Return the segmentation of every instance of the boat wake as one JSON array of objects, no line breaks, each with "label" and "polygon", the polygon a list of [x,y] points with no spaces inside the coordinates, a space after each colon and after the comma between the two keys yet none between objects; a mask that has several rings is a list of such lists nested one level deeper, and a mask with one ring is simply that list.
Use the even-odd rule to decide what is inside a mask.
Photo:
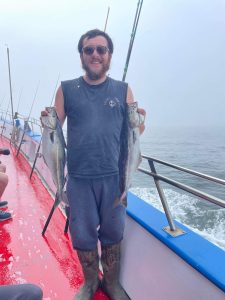
[{"label": "boat wake", "polygon": [[[189,195],[184,193],[180,193],[174,190],[170,189],[164,189],[164,192],[173,218],[185,225],[195,232],[219,247],[225,251],[225,209],[221,208],[207,202],[200,200]],[[129,190],[142,199],[156,208],[163,212],[163,208],[157,191],[155,188],[142,188],[136,187]]]}]

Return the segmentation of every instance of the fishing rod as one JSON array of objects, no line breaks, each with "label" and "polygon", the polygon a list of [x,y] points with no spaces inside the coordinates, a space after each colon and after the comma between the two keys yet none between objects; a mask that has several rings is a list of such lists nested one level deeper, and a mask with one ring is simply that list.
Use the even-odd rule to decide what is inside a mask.
[{"label": "fishing rod", "polygon": [[[36,153],[34,162],[32,168],[30,175],[30,179],[31,179],[36,163],[38,156],[39,158],[39,153],[42,141],[42,135],[36,152]],[[50,106],[52,106],[52,105],[56,91],[58,84],[60,76],[60,75],[59,73],[57,80],[54,90]]]},{"label": "fishing rod", "polygon": [[[36,97],[39,87],[40,81],[39,81],[37,86],[33,100],[29,114],[29,115],[26,121],[27,123],[28,124],[30,117],[33,107],[34,103],[36,99]],[[16,156],[18,156],[18,155],[20,151],[20,150],[23,140],[25,133],[25,126],[24,124],[23,134],[18,148]]]},{"label": "fishing rod", "polygon": [[5,127],[5,126],[7,115],[10,103],[10,99],[9,99],[6,112],[4,120],[2,127],[1,136],[1,138]]},{"label": "fishing rod", "polygon": [[23,88],[21,88],[18,101],[17,108],[16,112],[18,113],[20,102],[22,94]]},{"label": "fishing rod", "polygon": [[131,35],[130,44],[129,44],[127,56],[123,74],[122,81],[125,81],[126,76],[129,64],[131,54],[135,37],[138,24],[141,11],[143,3],[143,0],[139,0],[138,2],[136,11],[134,21]]},{"label": "fishing rod", "polygon": [[[2,100],[0,104],[0,107],[2,107],[3,104],[5,100],[5,93],[4,96],[3,95]],[[3,110],[1,109],[1,113],[2,113],[0,118],[2,121]]]},{"label": "fishing rod", "polygon": [[0,108],[4,102],[5,98],[5,92],[3,95],[4,95],[2,98],[0,105]]},{"label": "fishing rod", "polygon": [[[13,120],[18,118],[18,111],[21,98],[22,94],[22,87],[20,91],[17,107],[17,110],[15,111],[15,115],[13,116]],[[16,124],[14,124],[12,131],[10,140],[10,144],[12,143],[12,139],[14,144],[15,144],[16,130]]]},{"label": "fishing rod", "polygon": [[51,107],[55,98],[56,90],[57,89],[60,76],[60,74],[59,72],[58,76],[54,90],[52,98],[50,105],[50,107]]},{"label": "fishing rod", "polygon": [[13,108],[13,103],[12,90],[11,77],[10,64],[9,49],[7,45],[7,51],[8,65],[9,81],[10,90],[10,94],[11,108],[12,118],[13,128],[14,126],[14,120],[13,115],[14,117]]},{"label": "fishing rod", "polygon": [[110,7],[108,7],[107,15],[105,23],[104,32],[106,32],[106,30],[108,19],[109,13],[110,11]]}]

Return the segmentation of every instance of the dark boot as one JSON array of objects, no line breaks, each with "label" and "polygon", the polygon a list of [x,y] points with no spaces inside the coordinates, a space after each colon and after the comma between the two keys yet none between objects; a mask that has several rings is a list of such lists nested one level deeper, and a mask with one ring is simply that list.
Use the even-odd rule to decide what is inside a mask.
[{"label": "dark boot", "polygon": [[102,247],[102,254],[101,259],[103,270],[102,290],[109,296],[111,300],[126,300],[130,299],[122,287],[119,282],[120,262],[120,243],[118,244],[114,244],[116,245]]},{"label": "dark boot", "polygon": [[99,270],[99,258],[97,249],[93,251],[77,251],[78,256],[82,267],[85,281],[78,291],[74,299],[75,300],[92,300],[94,295],[100,284],[100,281],[98,276]]}]

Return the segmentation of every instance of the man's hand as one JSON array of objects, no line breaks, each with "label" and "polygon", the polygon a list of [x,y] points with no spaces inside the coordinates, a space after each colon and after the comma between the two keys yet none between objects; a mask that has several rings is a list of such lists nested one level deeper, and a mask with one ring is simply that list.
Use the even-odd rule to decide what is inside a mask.
[{"label": "man's hand", "polygon": [[45,110],[43,111],[41,111],[41,117],[44,116],[48,116],[48,112]]},{"label": "man's hand", "polygon": [[42,127],[44,127],[44,125],[42,121],[42,117],[47,117],[48,115],[48,114],[47,110],[43,110],[45,111],[41,111],[41,114],[40,119]]}]

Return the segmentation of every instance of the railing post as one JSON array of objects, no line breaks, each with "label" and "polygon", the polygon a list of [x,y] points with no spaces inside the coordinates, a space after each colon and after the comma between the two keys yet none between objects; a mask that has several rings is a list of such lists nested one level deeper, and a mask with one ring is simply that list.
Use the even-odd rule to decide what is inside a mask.
[{"label": "railing post", "polygon": [[30,180],[31,178],[35,168],[38,157],[40,157],[40,153],[39,153],[42,141],[42,133],[43,135],[42,130],[42,126],[40,126],[41,136],[41,138],[37,149],[35,157],[32,168],[30,175]]},{"label": "railing post", "polygon": [[[168,233],[175,237],[180,235],[184,233],[184,231],[176,227],[172,218],[172,217],[167,201],[163,190],[160,185],[159,179],[157,179],[154,175],[154,181],[163,207],[165,213],[169,224],[169,227],[165,227],[164,230]],[[152,160],[148,160],[149,165],[152,173],[157,174],[154,164]]]}]

